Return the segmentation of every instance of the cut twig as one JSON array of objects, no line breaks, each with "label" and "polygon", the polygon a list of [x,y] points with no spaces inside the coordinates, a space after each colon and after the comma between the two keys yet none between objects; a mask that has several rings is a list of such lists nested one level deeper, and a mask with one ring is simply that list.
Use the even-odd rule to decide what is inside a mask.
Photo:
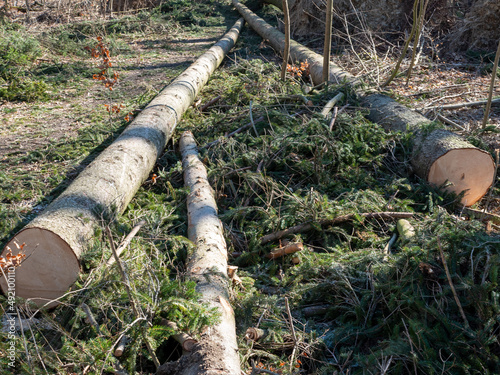
[{"label": "cut twig", "polygon": [[123,335],[117,345],[115,349],[114,354],[115,357],[119,357],[123,355],[123,353],[125,350],[126,346],[130,339],[128,336],[124,335]]},{"label": "cut twig", "polygon": [[451,289],[455,300],[458,307],[461,315],[464,321],[464,324],[466,328],[467,329],[471,328],[470,327],[459,299],[457,294],[453,283],[451,277],[444,254],[440,241],[439,237],[437,237],[437,242],[442,262],[445,269],[446,275]]},{"label": "cut twig", "polygon": [[332,131],[336,120],[339,114],[340,115],[348,106],[349,108],[349,104],[346,104],[339,110],[338,111],[336,106],[334,110],[334,115],[333,115],[331,120],[329,124],[329,130]]},{"label": "cut twig", "polygon": [[[184,332],[180,332],[173,335],[172,337],[182,346],[183,350],[188,351],[192,351],[197,343],[198,343],[198,341],[194,339],[188,334]],[[174,331],[178,332],[180,331],[176,323],[165,319],[162,319],[160,324],[164,326],[166,326],[174,330]]]},{"label": "cut twig", "polygon": [[288,299],[289,298],[285,297],[285,306],[287,313],[289,321],[290,329],[292,333],[293,341],[294,345],[292,353],[290,359],[290,373],[292,372],[295,355],[296,350],[297,346],[297,339],[293,322],[293,317],[292,317],[289,305]]},{"label": "cut twig", "polygon": [[283,256],[288,254],[292,254],[303,250],[303,244],[301,243],[292,243],[274,250],[270,253],[265,256],[270,259],[275,259]]},{"label": "cut twig", "polygon": [[335,105],[337,103],[343,99],[344,95],[343,93],[338,93],[336,96],[328,101],[325,106],[321,112],[321,114],[325,117],[326,117]]},{"label": "cut twig", "polygon": [[[132,239],[138,232],[142,226],[146,224],[146,220],[141,220],[134,226],[130,232],[120,244],[116,250],[117,256],[120,257],[121,253],[125,250],[130,243]],[[106,264],[106,266],[110,266],[115,263],[115,259],[114,255],[109,258],[109,259]]]},{"label": "cut twig", "polygon": [[468,214],[470,216],[474,217],[478,220],[485,221],[490,221],[494,223],[495,224],[500,224],[500,216],[498,215],[466,207],[463,207],[462,209],[464,213]]},{"label": "cut twig", "polygon": [[[316,221],[317,225],[324,226],[331,226],[350,221],[352,221],[358,218],[369,219],[384,219],[407,218],[413,217],[414,213],[408,212],[373,212],[369,213],[349,214],[337,217],[333,219],[327,219]],[[260,243],[263,244],[294,234],[308,231],[314,228],[313,222],[307,222],[289,228],[265,235],[261,239]]]},{"label": "cut twig", "polygon": [[85,303],[83,303],[80,305],[86,315],[86,322],[87,322],[93,326],[96,330],[98,333],[100,329],[100,328],[88,305]]},{"label": "cut twig", "polygon": [[494,62],[491,81],[487,103],[484,115],[482,126],[483,130],[485,128],[488,122],[489,114],[491,106],[496,76],[497,69],[500,57],[500,41],[499,41],[497,50]]},{"label": "cut twig", "polygon": [[397,237],[397,233],[393,233],[393,234],[389,241],[384,248],[384,250],[383,251],[386,256],[390,254],[391,248],[394,244],[396,241]]},{"label": "cut twig", "polygon": [[288,63],[290,52],[290,20],[288,2],[287,0],[282,0],[282,4],[284,16],[285,38],[285,42],[283,54],[283,60],[281,74],[281,80],[285,80]]},{"label": "cut twig", "polygon": [[451,125],[460,130],[465,131],[466,131],[466,129],[460,125],[450,119],[449,119],[445,117],[440,114],[437,114],[437,118],[447,124]]},{"label": "cut twig", "polygon": [[335,107],[334,110],[332,118],[329,124],[329,130],[332,131],[337,117],[339,112],[337,107]]},{"label": "cut twig", "polygon": [[[427,107],[423,108],[426,110],[435,109],[459,109],[465,107],[474,107],[481,106],[485,104],[487,104],[488,100],[480,100],[482,101],[478,101],[461,103],[442,105]],[[491,105],[492,104],[500,103],[500,98],[496,98],[491,101]]]}]

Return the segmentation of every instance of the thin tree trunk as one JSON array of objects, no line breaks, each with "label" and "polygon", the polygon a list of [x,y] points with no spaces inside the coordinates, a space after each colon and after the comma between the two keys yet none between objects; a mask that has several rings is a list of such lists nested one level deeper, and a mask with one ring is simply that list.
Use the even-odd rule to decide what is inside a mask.
[{"label": "thin tree trunk", "polygon": [[491,81],[489,91],[487,103],[486,107],[482,124],[482,128],[485,129],[487,125],[489,116],[489,114],[491,107],[492,99],[495,83],[497,71],[498,63],[499,65],[500,55],[500,40],[499,40],[494,62]]},{"label": "thin tree trunk", "polygon": [[[461,203],[468,206],[472,205],[485,195],[492,183],[495,167],[493,159],[488,153],[475,147],[460,137],[448,131],[442,130],[420,131],[423,125],[428,125],[432,122],[425,117],[411,110],[392,99],[382,94],[371,94],[362,90],[359,79],[331,63],[330,72],[330,80],[350,84],[365,106],[370,107],[369,119],[380,124],[390,131],[410,131],[415,133],[412,164],[417,174],[433,185],[441,186],[447,182],[446,190],[458,194],[465,190]],[[275,49],[279,50],[283,49],[284,39],[283,34],[265,22],[237,0],[232,0],[233,4],[253,29],[271,44]],[[315,84],[320,84],[323,79],[323,57],[292,40],[290,54],[294,60],[302,61],[309,60],[311,78]]]},{"label": "thin tree trunk", "polygon": [[288,2],[287,0],[283,0],[284,23],[285,31],[285,44],[283,52],[283,59],[281,75],[281,80],[285,80],[288,63],[289,59],[290,49],[290,22]]},{"label": "thin tree trunk", "polygon": [[223,233],[223,227],[217,215],[217,207],[213,191],[208,181],[207,172],[199,157],[195,141],[191,132],[186,132],[181,136],[180,143],[185,185],[190,188],[190,193],[187,199],[188,215],[188,237],[196,245],[196,250],[189,260],[187,267],[187,273],[189,277],[197,282],[196,291],[201,294],[201,301],[218,310],[221,315],[220,322],[202,334],[198,344],[191,353],[182,357],[178,361],[164,364],[158,371],[157,375],[173,374],[182,375],[215,374],[240,375],[240,367],[236,334],[234,313],[229,302],[230,280],[227,274],[227,248]]},{"label": "thin tree trunk", "polygon": [[323,58],[324,56],[323,67],[323,82],[328,83],[329,79],[330,60],[331,42],[332,27],[333,15],[333,5],[332,0],[327,0],[326,20],[325,21],[326,26],[325,27],[325,36]]},{"label": "thin tree trunk", "polygon": [[[15,249],[14,242],[26,244],[24,251],[27,257],[16,273],[16,296],[33,299],[39,306],[49,302],[49,306],[54,306],[59,302],[51,300],[61,297],[76,280],[80,270],[79,258],[88,247],[102,221],[108,221],[122,213],[141,185],[145,181],[175,129],[182,115],[193,102],[198,93],[235,43],[245,21],[239,19],[230,31],[157,96],[108,148],[101,153],[91,164],[84,169],[71,185],[36,218],[17,234],[6,246]],[[0,281],[2,289],[6,290],[5,282]]]}]

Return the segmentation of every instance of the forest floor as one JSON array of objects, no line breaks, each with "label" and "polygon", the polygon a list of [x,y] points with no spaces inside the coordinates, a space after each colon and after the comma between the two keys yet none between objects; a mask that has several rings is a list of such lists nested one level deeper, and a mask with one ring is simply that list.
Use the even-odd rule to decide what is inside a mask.
[{"label": "forest floor", "polygon": [[[411,141],[408,135],[387,133],[364,118],[365,112],[344,86],[334,85],[306,94],[301,90],[308,77],[279,80],[281,59],[247,26],[236,45],[184,116],[161,158],[122,216],[108,224],[118,243],[141,218],[147,220],[123,257],[139,305],[147,320],[137,323],[117,269],[104,266],[111,253],[107,237],[99,232],[93,245],[81,259],[82,275],[57,309],[34,313],[18,301],[19,315],[38,319],[16,339],[16,374],[46,374],[154,373],[155,368],[144,342],[147,338],[161,362],[176,360],[182,353],[172,337],[174,331],[158,324],[165,317],[195,337],[217,318],[198,302],[193,283],[185,279],[184,263],[193,246],[187,239],[186,192],[176,143],[183,130],[192,130],[201,148],[218,139],[220,143],[200,150],[214,189],[229,249],[229,263],[237,266],[241,282],[233,286],[232,302],[235,311],[242,368],[246,374],[257,374],[264,370],[279,374],[500,374],[500,323],[499,280],[500,239],[497,227],[465,216],[455,197],[441,192],[410,173]],[[79,19],[66,23],[13,23],[0,26],[0,247],[62,191],[76,175],[113,141],[143,107],[228,29],[239,16],[226,1],[165,0],[161,9],[124,14],[111,19]],[[486,99],[491,64],[463,57],[450,63],[423,59],[406,87],[401,76],[385,89],[403,103],[434,118],[438,113],[459,125],[459,133],[494,156],[499,144],[500,111],[493,106],[488,131],[481,131],[482,107],[445,111],[430,106]],[[305,245],[299,256],[270,260],[264,256],[284,243],[260,243],[265,234],[306,222],[313,227],[288,240]],[[361,61],[347,48],[336,58],[342,66],[375,82],[384,77],[397,55],[374,66],[372,57]],[[364,219],[358,214],[384,211],[412,212],[415,237],[397,241],[388,252],[383,250],[395,232],[396,219]],[[92,77],[99,73],[98,63],[87,51],[96,45],[99,36],[109,49],[114,70],[120,77],[112,92]],[[326,102],[340,91],[347,94],[334,125],[319,114]],[[490,194],[474,207],[500,212],[500,188],[495,185]],[[123,333],[130,338],[125,352],[119,359],[112,355],[114,345]],[[6,332],[0,332],[0,367],[8,369]],[[255,343],[244,336],[250,326],[264,329],[267,336]],[[348,214],[358,215],[339,225],[321,227],[321,221]],[[251,114],[256,126],[229,139],[223,135],[249,123]],[[264,15],[273,23],[279,14],[273,7],[264,7]],[[202,105],[219,96],[219,101],[202,111]],[[90,310],[98,325],[88,324]],[[294,100],[304,95],[311,103]],[[107,111],[115,105],[120,111]]]}]

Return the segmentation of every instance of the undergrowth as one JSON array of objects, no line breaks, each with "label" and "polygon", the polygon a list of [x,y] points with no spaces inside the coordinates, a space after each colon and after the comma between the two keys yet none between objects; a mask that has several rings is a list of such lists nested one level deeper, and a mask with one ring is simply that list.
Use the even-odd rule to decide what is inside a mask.
[{"label": "undergrowth", "polygon": [[[239,266],[240,285],[234,285],[232,300],[235,311],[242,369],[250,375],[253,365],[281,374],[500,374],[498,333],[500,328],[499,277],[500,238],[477,221],[465,221],[454,208],[458,197],[444,194],[410,174],[411,141],[408,136],[388,133],[366,119],[348,89],[336,85],[305,95],[301,88],[308,77],[279,80],[279,64],[269,55],[264,58],[241,58],[258,54],[256,47],[244,44],[256,36],[245,30],[236,51],[212,77],[200,96],[203,104],[220,95],[220,100],[202,112],[199,106],[189,108],[178,128],[173,141],[185,130],[194,130],[213,187],[228,244],[231,264]],[[150,175],[121,217],[110,224],[114,239],[118,243],[141,218],[147,221],[122,257],[142,319],[135,317],[118,268],[105,265],[111,255],[108,237],[99,232],[92,247],[82,256],[82,275],[56,310],[36,313],[37,323],[16,338],[16,373],[108,373],[125,370],[129,373],[154,373],[154,366],[144,341],[148,341],[160,362],[175,360],[181,355],[170,328],[161,325],[162,318],[175,321],[180,328],[196,338],[204,328],[218,320],[218,315],[199,303],[193,283],[186,279],[184,265],[194,245],[187,239],[186,190],[183,185],[180,157],[171,142]],[[72,143],[63,142],[16,157],[17,163],[40,163],[46,168],[61,159],[79,163],[98,154],[124,127],[125,121],[115,119],[112,126],[102,116],[100,126],[82,129]],[[51,201],[70,181],[59,169],[49,184],[10,171],[4,174],[1,210],[34,196]],[[408,241],[396,243],[388,255],[383,250],[395,230],[395,220],[357,218],[334,226],[322,226],[320,221],[344,215],[385,211],[414,212],[411,222],[417,234]],[[269,260],[265,255],[283,243],[260,243],[262,235],[308,222],[313,227],[290,238],[305,245],[294,263],[289,257]],[[176,22],[200,25],[203,13],[218,20],[214,2],[198,5],[178,0],[164,2],[164,8]],[[325,103],[339,92],[346,93],[348,107],[338,115],[330,131],[330,120],[318,114]],[[0,217],[4,240],[37,212],[18,211]],[[246,328],[257,326],[265,330],[266,336],[256,343],[244,339]],[[123,357],[112,356],[114,345],[125,335],[129,341]],[[253,121],[253,126],[230,138],[223,136]],[[185,5],[196,10],[188,21],[179,9]],[[1,354],[0,364],[7,369],[8,358]],[[0,350],[5,354],[8,341],[2,340]],[[450,270],[450,279],[445,272],[444,261]],[[292,321],[285,310],[289,303]],[[89,39],[80,48],[93,45]],[[300,95],[312,102],[305,105]]]}]

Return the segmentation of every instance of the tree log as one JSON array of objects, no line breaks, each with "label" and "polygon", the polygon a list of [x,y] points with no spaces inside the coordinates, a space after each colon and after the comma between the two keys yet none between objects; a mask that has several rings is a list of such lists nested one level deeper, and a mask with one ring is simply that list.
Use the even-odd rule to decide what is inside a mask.
[{"label": "tree log", "polygon": [[197,149],[193,135],[189,132],[185,132],[180,140],[185,185],[191,189],[187,199],[188,215],[188,237],[196,245],[196,250],[189,260],[187,267],[187,273],[189,277],[197,282],[196,291],[201,294],[201,301],[218,310],[221,315],[219,323],[202,333],[199,342],[195,347],[192,353],[183,357],[175,363],[167,363],[160,367],[157,374],[195,375],[202,374],[222,374],[233,375],[240,374],[240,367],[236,334],[234,313],[229,301],[229,292],[231,283],[227,273],[227,248],[223,233],[223,227],[217,215],[217,207],[213,190],[209,184],[206,170],[199,158]]},{"label": "tree log", "polygon": [[411,162],[416,174],[427,180],[431,185],[440,186],[447,183],[445,190],[458,194],[465,190],[461,203],[466,206],[471,206],[484,196],[492,184],[495,171],[495,164],[490,154],[473,146],[463,138],[451,132],[441,129],[437,129],[427,132],[423,126],[431,124],[430,120],[400,104],[385,95],[373,94],[364,97],[361,102],[371,109],[368,117],[371,121],[381,124],[385,129],[393,131],[410,131],[414,133],[413,142],[413,148]]},{"label": "tree log", "polygon": [[[241,18],[223,38],[205,53],[156,97],[110,146],[99,155],[89,166],[85,168],[70,186],[37,217],[16,235],[6,246],[13,248],[13,242],[26,243],[25,250],[27,258],[16,272],[16,295],[32,300],[39,305],[54,306],[59,303],[55,300],[63,295],[77,278],[80,270],[79,258],[88,247],[101,221],[110,219],[123,212],[130,201],[147,177],[171,136],[182,115],[193,102],[195,97],[235,43],[244,22]],[[6,284],[1,280],[1,288],[6,292]]]},{"label": "tree log", "polygon": [[[465,190],[461,203],[466,206],[471,206],[486,194],[493,181],[495,167],[493,159],[490,154],[473,146],[462,138],[449,131],[438,129],[430,132],[420,131],[422,125],[431,124],[430,120],[400,104],[393,99],[381,94],[369,94],[361,89],[360,80],[331,62],[330,71],[330,81],[341,83],[345,82],[353,86],[362,103],[370,109],[368,117],[371,121],[379,123],[387,130],[396,131],[411,131],[416,134],[411,162],[417,174],[433,185],[440,186],[447,182],[446,190],[458,194]],[[284,41],[283,34],[265,22],[237,0],[232,0],[233,4],[248,23],[257,33],[279,51],[283,49]],[[309,62],[311,78],[316,85],[322,82],[323,57],[292,40],[290,54],[294,60]]]}]

